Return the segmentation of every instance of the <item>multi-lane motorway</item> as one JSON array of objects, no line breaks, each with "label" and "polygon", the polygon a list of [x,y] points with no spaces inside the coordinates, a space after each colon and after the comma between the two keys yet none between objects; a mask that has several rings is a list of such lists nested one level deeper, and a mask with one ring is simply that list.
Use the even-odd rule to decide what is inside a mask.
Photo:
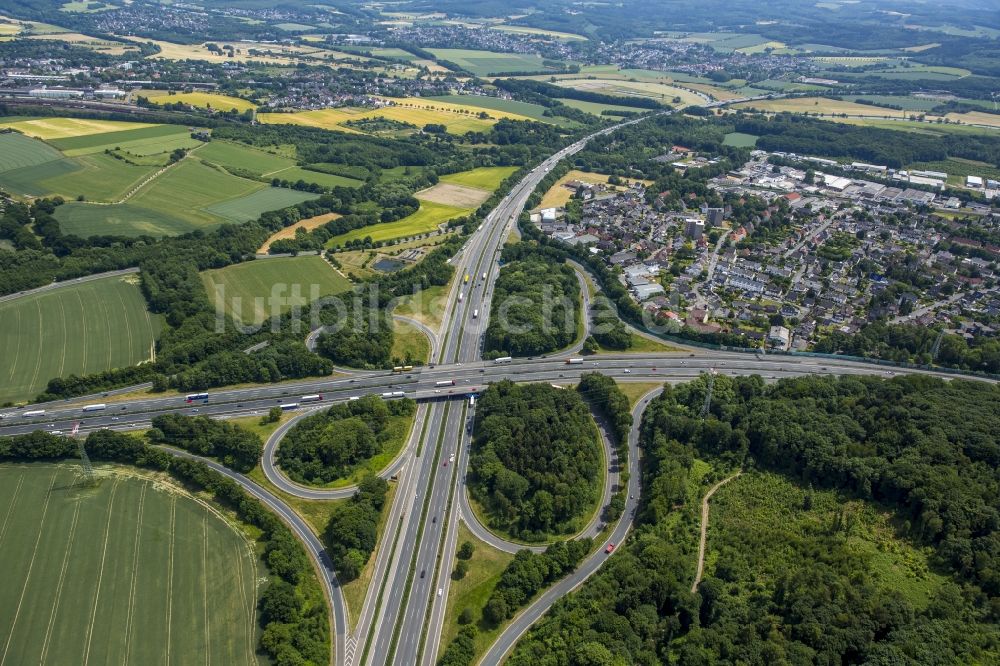
[{"label": "multi-lane motorway", "polygon": [[[623,382],[684,382],[710,371],[738,375],[758,374],[769,380],[811,374],[874,374],[884,376],[924,371],[895,369],[857,361],[710,351],[632,355],[598,355],[570,365],[566,354],[498,363],[479,359],[503,242],[533,190],[557,162],[581,149],[587,140],[581,140],[550,157],[515,186],[451,261],[457,270],[440,331],[436,331],[433,365],[404,373],[379,372],[210,392],[208,398],[188,403],[183,396],[139,397],[108,395],[0,410],[0,435],[20,434],[38,429],[68,434],[77,423],[81,432],[104,428],[126,429],[145,428],[157,414],[172,412],[223,418],[264,413],[274,406],[301,403],[302,415],[282,425],[266,443],[262,467],[269,481],[286,493],[309,499],[347,498],[355,489],[323,490],[306,488],[288,480],[275,465],[275,451],[285,433],[310,409],[370,394],[409,397],[420,402],[409,443],[381,474],[397,478],[397,493],[377,552],[373,578],[355,632],[349,631],[346,604],[321,543],[289,507],[252,481],[215,465],[276,511],[302,540],[320,572],[332,610],[336,664],[434,664],[439,651],[459,519],[485,541],[505,550],[518,549],[480,526],[468,505],[465,488],[473,406],[467,398],[494,381],[509,379],[520,382],[575,383],[583,372],[599,371]],[[629,486],[625,513],[599,548],[573,573],[547,591],[508,626],[480,662],[498,664],[517,640],[556,600],[583,582],[610,556],[603,551],[607,542],[619,543],[627,536],[638,499],[638,423],[651,394],[639,401],[628,444]],[[107,401],[104,408],[84,412],[83,405]],[[322,400],[302,402],[305,395],[322,395]]]}]

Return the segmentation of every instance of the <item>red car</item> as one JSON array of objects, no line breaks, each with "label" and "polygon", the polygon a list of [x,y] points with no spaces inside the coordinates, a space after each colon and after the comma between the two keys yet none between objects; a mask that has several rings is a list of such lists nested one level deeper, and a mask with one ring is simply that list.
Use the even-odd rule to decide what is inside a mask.
[{"label": "red car", "polygon": [[448,462],[447,460],[443,462],[443,467],[447,467],[448,466]]},{"label": "red car", "polygon": [[606,554],[609,554],[613,552],[615,548],[615,544],[613,543],[609,543],[606,548],[605,551]]}]

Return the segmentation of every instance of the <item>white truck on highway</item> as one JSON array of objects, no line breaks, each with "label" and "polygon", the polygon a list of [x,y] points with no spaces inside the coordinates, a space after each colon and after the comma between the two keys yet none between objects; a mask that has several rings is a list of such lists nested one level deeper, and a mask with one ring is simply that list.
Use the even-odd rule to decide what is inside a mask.
[{"label": "white truck on highway", "polygon": [[512,363],[512,357],[508,356],[498,357],[492,362],[496,365]]},{"label": "white truck on highway", "polygon": [[22,417],[28,417],[26,418],[41,416],[45,414],[46,410],[34,410],[26,411],[22,413]]},{"label": "white truck on highway", "polygon": [[85,405],[82,409],[83,412],[92,412],[105,410],[107,406],[103,403],[97,404]]},{"label": "white truck on highway", "polygon": [[570,358],[566,360],[566,364],[582,364],[585,360],[581,358]]}]

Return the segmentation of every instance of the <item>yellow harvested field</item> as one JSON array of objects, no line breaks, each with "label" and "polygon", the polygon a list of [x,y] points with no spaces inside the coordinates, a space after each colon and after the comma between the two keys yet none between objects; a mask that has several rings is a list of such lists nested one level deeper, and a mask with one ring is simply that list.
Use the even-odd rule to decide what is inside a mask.
[{"label": "yellow harvested field", "polygon": [[764,52],[768,49],[777,50],[786,48],[786,44],[779,41],[769,41],[760,44],[734,49],[738,52],[746,54],[751,54]]},{"label": "yellow harvested field", "polygon": [[867,56],[817,56],[810,59],[818,62],[849,67],[857,67],[864,66],[889,60],[889,57]]},{"label": "yellow harvested field", "polygon": [[71,32],[29,35],[27,39],[46,40],[55,40],[70,43],[76,46],[84,47],[108,55],[121,55],[127,52],[133,51],[137,52],[139,47],[131,43],[112,40],[99,39],[81,33]]},{"label": "yellow harvested field", "polygon": [[870,106],[842,100],[838,100],[822,97],[797,97],[793,98],[754,101],[733,105],[739,109],[750,109],[770,113],[789,112],[794,113],[827,114],[831,113],[870,116],[907,116],[910,112]]},{"label": "yellow harvested field", "polygon": [[197,44],[180,44],[163,41],[135,38],[127,38],[133,41],[152,42],[161,48],[160,52],[149,57],[153,59],[178,60],[201,60],[213,63],[254,61],[275,64],[289,65],[301,62],[311,62],[315,64],[318,60],[334,59],[334,53],[326,50],[313,47],[245,42],[225,42],[234,47],[234,55],[231,59],[225,52],[221,53],[211,51],[205,47],[207,43]]},{"label": "yellow harvested field", "polygon": [[[609,175],[572,170],[561,178],[547,191],[537,209],[565,206],[574,193],[574,189],[565,186],[570,182],[575,181],[592,184],[607,184]],[[641,182],[648,186],[653,181],[643,180],[627,182]],[[612,188],[614,189],[625,190],[625,185]]]},{"label": "yellow harvested field", "polygon": [[417,199],[464,208],[473,208],[477,207],[490,196],[490,192],[484,190],[448,183],[442,182],[414,194]]},{"label": "yellow harvested field", "polygon": [[589,91],[612,95],[642,97],[669,104],[677,104],[673,99],[680,98],[679,105],[699,105],[704,103],[703,99],[688,90],[661,83],[651,82],[613,80],[603,79],[565,79],[557,81],[557,85],[583,91]]},{"label": "yellow harvested field", "polygon": [[330,213],[304,219],[288,227],[283,228],[268,238],[258,251],[259,255],[267,253],[271,245],[277,240],[294,238],[297,228],[305,228],[307,232],[315,229],[330,221],[342,216],[336,213]]},{"label": "yellow harvested field", "polygon": [[996,127],[1000,128],[1000,115],[977,111],[962,113],[949,113],[944,117],[953,122],[959,122],[965,124],[985,125],[991,127]]},{"label": "yellow harvested field", "polygon": [[[445,102],[408,98],[403,99],[387,98],[393,105],[375,109],[353,107],[335,108],[289,113],[260,113],[257,120],[266,124],[294,124],[350,132],[357,131],[343,125],[345,121],[372,118],[386,118],[422,127],[427,124],[444,124],[451,134],[463,134],[470,131],[486,131],[500,118],[523,120],[528,118],[517,114]],[[479,118],[479,113],[485,111],[490,118]]]},{"label": "yellow harvested field", "polygon": [[149,123],[99,120],[76,118],[43,118],[0,124],[0,128],[9,127],[28,136],[44,140],[50,140],[144,128],[154,126]]},{"label": "yellow harvested field", "polygon": [[570,41],[586,41],[585,37],[578,34],[535,28],[525,26],[503,25],[495,25],[491,28],[501,31],[526,35],[536,35],[540,37],[548,37],[561,40]]},{"label": "yellow harvested field", "polygon": [[926,44],[902,48],[901,50],[907,52],[920,52],[941,46],[941,44],[936,42]]},{"label": "yellow harvested field", "polygon": [[13,36],[18,34],[21,32],[22,28],[21,24],[3,21],[4,22],[0,22],[0,36]]},{"label": "yellow harvested field", "polygon": [[167,91],[155,90],[142,90],[138,94],[147,97],[153,104],[165,104],[182,103],[197,107],[208,108],[224,111],[228,111],[234,108],[239,112],[256,109],[256,104],[240,98],[214,93],[198,92],[171,94]]},{"label": "yellow harvested field", "polygon": [[425,67],[432,73],[448,73],[450,70],[438,64],[434,61],[426,59],[418,59],[411,61],[414,66],[421,67]]},{"label": "yellow harvested field", "polygon": [[725,101],[738,98],[744,95],[725,88],[708,84],[684,82],[683,86],[706,94],[711,96],[718,100]]}]

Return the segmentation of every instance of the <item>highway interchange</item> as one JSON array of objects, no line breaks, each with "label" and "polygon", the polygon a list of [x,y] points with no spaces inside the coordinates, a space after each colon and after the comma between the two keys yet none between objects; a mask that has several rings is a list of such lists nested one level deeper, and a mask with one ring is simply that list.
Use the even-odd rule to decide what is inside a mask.
[{"label": "highway interchange", "polygon": [[[499,251],[532,191],[557,162],[583,148],[585,138],[550,157],[512,189],[452,261],[457,270],[440,329],[433,338],[432,365],[405,373],[375,372],[211,392],[209,400],[189,404],[179,395],[155,397],[97,396],[2,410],[0,435],[22,434],[38,429],[68,434],[78,423],[81,434],[99,428],[144,429],[157,414],[170,412],[226,418],[264,413],[276,405],[299,402],[304,395],[323,394],[320,402],[302,403],[302,412],[278,428],[265,445],[262,468],[269,481],[285,493],[307,499],[339,499],[353,495],[354,488],[331,490],[305,488],[286,479],[274,462],[275,450],[286,432],[312,409],[370,394],[401,393],[419,402],[409,442],[381,475],[396,478],[397,491],[376,556],[374,572],[355,632],[350,631],[346,603],[321,542],[298,515],[279,498],[251,480],[208,460],[212,468],[233,478],[283,518],[303,542],[318,571],[331,607],[335,664],[434,664],[444,646],[440,645],[460,519],[481,540],[510,553],[521,548],[487,531],[470,509],[465,487],[473,407],[467,397],[502,379],[569,385],[576,383],[583,372],[599,371],[623,382],[684,382],[710,371],[734,375],[760,375],[769,380],[813,374],[891,375],[925,371],[882,366],[844,359],[784,356],[702,350],[654,354],[600,354],[570,365],[568,358],[580,345],[560,354],[499,364],[481,360],[481,347],[497,272]],[[630,531],[639,496],[638,427],[643,410],[656,391],[642,397],[633,412],[635,422],[628,443],[629,488],[626,509],[592,554],[574,572],[548,590],[506,627],[479,663],[498,664],[522,634],[557,600],[592,575],[608,556],[603,549],[608,542],[620,543]],[[82,404],[107,400],[107,408],[84,413]],[[604,496],[606,501],[618,476],[614,472],[606,481]],[[617,469],[611,444],[604,438],[611,469]],[[602,526],[594,521],[584,533],[595,536]],[[954,374],[930,372],[950,379]],[[46,410],[31,418],[23,414]]]}]

